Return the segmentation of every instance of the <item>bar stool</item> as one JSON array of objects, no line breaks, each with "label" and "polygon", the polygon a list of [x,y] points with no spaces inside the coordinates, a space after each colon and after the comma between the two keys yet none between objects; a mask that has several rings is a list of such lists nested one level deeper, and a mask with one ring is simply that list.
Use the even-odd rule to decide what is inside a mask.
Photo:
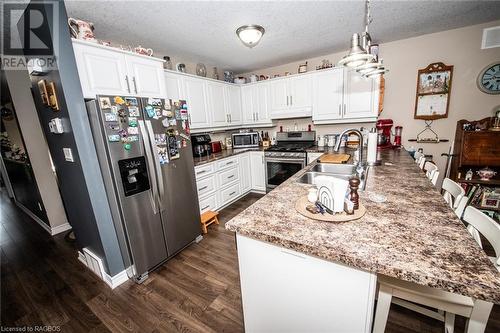
[{"label": "bar stool", "polygon": [[444,178],[442,186],[443,196],[445,200],[448,204],[454,211],[459,218],[461,218],[468,198],[465,195],[465,190],[457,183],[448,178]]},{"label": "bar stool", "polygon": [[420,160],[423,155],[424,157],[424,154],[418,151],[417,150],[414,154],[415,163],[418,164],[420,163]]},{"label": "bar stool", "polygon": [[[493,304],[489,302],[483,301],[433,288],[384,276],[379,274],[378,279],[379,284],[378,299],[373,329],[373,333],[380,333],[384,332],[391,303],[397,304],[409,309],[445,322],[445,332],[453,333],[455,316],[457,314],[467,318],[466,333],[484,333]],[[468,206],[464,213],[464,221],[469,224],[467,228],[472,234],[476,241],[481,238],[475,238],[481,234],[491,243],[495,251],[495,257],[489,257],[500,273],[500,226],[493,220],[474,207]],[[433,311],[420,305],[438,309],[438,311]],[[444,316],[441,311],[445,311]]]},{"label": "bar stool", "polygon": [[439,172],[438,168],[434,163],[430,162],[425,162],[423,166],[423,169],[426,173],[427,178],[431,181],[434,186],[438,183],[437,182],[439,176]]}]

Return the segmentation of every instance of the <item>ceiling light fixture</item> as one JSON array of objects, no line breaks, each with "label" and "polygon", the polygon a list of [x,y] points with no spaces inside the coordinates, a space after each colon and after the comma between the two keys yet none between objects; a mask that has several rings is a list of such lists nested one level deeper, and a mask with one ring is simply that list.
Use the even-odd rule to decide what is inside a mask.
[{"label": "ceiling light fixture", "polygon": [[361,37],[362,42],[360,46],[360,38],[358,33],[354,33],[351,39],[351,47],[348,55],[344,56],[339,62],[339,65],[354,68],[365,77],[372,77],[376,75],[384,74],[389,71],[383,66],[382,60],[378,61],[378,55],[371,54],[370,50],[371,44],[371,37],[369,33],[369,25],[372,21],[371,12],[370,0],[366,0],[365,5],[365,30]]},{"label": "ceiling light fixture", "polygon": [[239,27],[236,31],[237,36],[242,42],[246,47],[252,48],[258,44],[262,37],[265,32],[265,30],[262,26],[258,25],[246,25]]}]

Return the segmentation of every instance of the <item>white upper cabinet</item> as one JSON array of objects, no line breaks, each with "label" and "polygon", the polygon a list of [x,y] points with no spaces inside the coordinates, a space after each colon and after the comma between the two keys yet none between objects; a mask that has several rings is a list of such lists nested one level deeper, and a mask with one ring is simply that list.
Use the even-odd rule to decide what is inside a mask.
[{"label": "white upper cabinet", "polygon": [[84,98],[94,98],[98,94],[135,95],[143,97],[160,97],[164,96],[164,79],[162,75],[162,60],[145,56],[138,55],[98,44],[81,41],[73,40],[73,45],[78,70],[83,92]]},{"label": "white upper cabinet", "polygon": [[353,70],[346,70],[345,75],[344,102],[344,111],[343,118],[347,119],[362,118],[372,118],[378,116],[379,80],[378,79],[364,78],[358,73]]},{"label": "white upper cabinet", "polygon": [[312,117],[313,121],[341,119],[343,110],[343,69],[338,69],[334,70],[330,70],[316,73],[313,78],[313,113]]},{"label": "white upper cabinet", "polygon": [[228,115],[229,125],[233,126],[242,124],[242,108],[241,89],[239,86],[229,85],[225,85],[224,90],[225,88],[226,105],[227,109],[226,112]]},{"label": "white upper cabinet", "polygon": [[311,111],[312,101],[312,79],[310,75],[301,76],[295,77],[290,80],[290,107],[294,109],[302,109],[305,111],[309,111],[309,116]]},{"label": "white upper cabinet", "polygon": [[179,75],[164,71],[164,75],[165,93],[166,98],[174,100],[185,100],[185,96],[183,86],[183,77]]},{"label": "white upper cabinet", "polygon": [[207,87],[208,107],[210,113],[211,123],[212,127],[221,127],[229,125],[229,117],[226,111],[226,100],[224,90],[224,84],[215,82],[206,82]]},{"label": "white upper cabinet", "polygon": [[189,117],[190,125],[192,129],[203,128],[207,128],[211,125],[207,102],[206,83],[204,80],[192,77],[183,77],[184,85],[184,90],[189,112]]},{"label": "white upper cabinet", "polygon": [[320,124],[375,121],[378,115],[379,79],[364,78],[358,73],[353,70],[341,68],[334,68],[334,69],[318,72],[313,75],[313,123]]},{"label": "white upper cabinet", "polygon": [[289,92],[289,80],[285,79],[279,79],[270,83],[270,92],[271,108],[271,112],[274,114],[275,111],[286,110],[289,106],[289,101],[290,97]]},{"label": "white upper cabinet", "polygon": [[311,116],[312,104],[312,80],[311,75],[302,75],[300,76],[280,79],[270,82],[271,116],[272,119],[284,118],[305,117]]},{"label": "white upper cabinet", "polygon": [[241,88],[241,94],[243,114],[243,122],[247,125],[267,125],[272,123],[269,114],[269,83],[259,83],[243,86]]},{"label": "white upper cabinet", "polygon": [[77,66],[84,96],[86,98],[94,98],[98,94],[116,95],[131,94],[130,83],[127,73],[127,65],[124,54],[100,48],[92,47],[74,42],[73,44]]},{"label": "white upper cabinet", "polygon": [[132,84],[134,95],[140,96],[157,97],[163,97],[165,94],[164,86],[163,69],[161,63],[157,62],[151,62],[151,60],[143,57],[133,56],[128,56],[127,58],[128,72],[130,73],[132,80]]}]

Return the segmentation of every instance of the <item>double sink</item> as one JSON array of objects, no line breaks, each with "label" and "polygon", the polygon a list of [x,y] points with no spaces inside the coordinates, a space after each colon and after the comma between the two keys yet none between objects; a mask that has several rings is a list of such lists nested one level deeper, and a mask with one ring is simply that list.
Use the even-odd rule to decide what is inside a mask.
[{"label": "double sink", "polygon": [[[324,175],[331,176],[348,180],[348,179],[357,174],[357,166],[353,164],[330,164],[318,163],[312,168],[306,172],[299,178],[297,180],[298,183],[314,185],[316,177]],[[360,190],[364,190],[368,174],[368,168],[365,167],[362,174],[360,188]]]}]

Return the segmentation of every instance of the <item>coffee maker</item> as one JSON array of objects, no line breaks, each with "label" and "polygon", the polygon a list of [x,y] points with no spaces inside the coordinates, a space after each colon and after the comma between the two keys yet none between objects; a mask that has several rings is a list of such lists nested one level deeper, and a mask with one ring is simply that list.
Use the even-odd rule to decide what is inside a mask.
[{"label": "coffee maker", "polygon": [[210,155],[212,151],[211,148],[211,138],[209,134],[199,134],[195,135],[192,135],[191,137],[193,153],[193,156],[197,157],[206,156]]},{"label": "coffee maker", "polygon": [[378,135],[377,140],[377,147],[379,150],[384,149],[393,148],[393,146],[391,142],[391,129],[393,125],[393,120],[391,119],[379,119],[376,124],[377,131]]}]

